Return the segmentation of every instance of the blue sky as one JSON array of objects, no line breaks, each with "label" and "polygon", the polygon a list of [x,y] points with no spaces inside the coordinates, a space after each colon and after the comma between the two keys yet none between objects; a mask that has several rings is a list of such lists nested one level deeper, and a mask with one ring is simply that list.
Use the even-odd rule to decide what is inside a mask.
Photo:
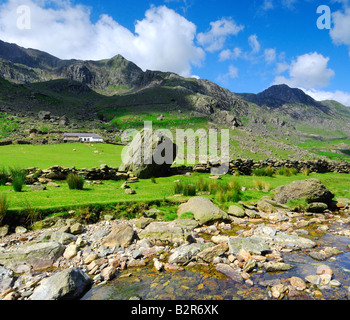
[{"label": "blue sky", "polygon": [[[285,83],[293,87],[299,87],[318,100],[335,99],[350,106],[349,72],[350,68],[350,0],[253,0],[249,1],[227,0],[218,1],[210,0],[163,0],[143,1],[97,0],[6,0],[0,2],[0,39],[26,47],[36,48],[65,59],[71,58],[96,60],[109,58],[117,54],[121,54],[144,69],[171,71],[187,77],[193,76],[208,79],[234,92],[246,92],[259,93],[273,84]],[[321,14],[317,14],[317,8],[321,5],[327,5],[331,11],[331,30],[320,30],[316,23]],[[29,9],[29,13],[23,9]]]}]

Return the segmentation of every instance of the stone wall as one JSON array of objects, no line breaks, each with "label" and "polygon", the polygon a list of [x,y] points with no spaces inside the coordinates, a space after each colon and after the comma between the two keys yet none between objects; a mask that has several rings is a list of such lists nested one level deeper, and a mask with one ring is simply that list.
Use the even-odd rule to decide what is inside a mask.
[{"label": "stone wall", "polygon": [[[230,160],[229,173],[234,175],[235,171],[245,175],[251,175],[253,170],[256,168],[269,167],[276,168],[282,167],[295,168],[299,170],[299,172],[306,168],[310,170],[310,173],[327,173],[331,172],[336,173],[350,173],[350,162],[343,161],[343,162],[320,160],[310,160],[306,161],[292,160],[265,160],[257,161],[240,159]],[[200,172],[204,172],[209,173],[212,167],[215,167],[215,164],[206,163],[208,164],[198,164],[193,167],[193,171]]]}]

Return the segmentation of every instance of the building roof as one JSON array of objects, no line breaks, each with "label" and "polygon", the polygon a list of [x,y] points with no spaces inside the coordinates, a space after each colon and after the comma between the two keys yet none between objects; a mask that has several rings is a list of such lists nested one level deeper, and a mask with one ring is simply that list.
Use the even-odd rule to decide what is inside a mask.
[{"label": "building roof", "polygon": [[75,138],[73,137],[80,138],[88,138],[103,139],[100,135],[92,133],[64,133],[64,137],[70,137]]}]

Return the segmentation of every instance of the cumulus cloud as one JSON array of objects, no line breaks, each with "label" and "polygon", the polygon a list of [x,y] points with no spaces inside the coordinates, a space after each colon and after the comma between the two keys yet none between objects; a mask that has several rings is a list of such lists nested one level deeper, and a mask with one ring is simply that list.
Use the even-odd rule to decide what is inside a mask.
[{"label": "cumulus cloud", "polygon": [[197,36],[198,43],[202,45],[207,51],[212,52],[221,50],[224,46],[225,42],[228,37],[232,35],[236,35],[245,28],[241,25],[237,25],[233,19],[222,18],[222,19],[210,23],[211,28],[208,32],[204,33],[199,33]]},{"label": "cumulus cloud", "polygon": [[337,91],[332,92],[328,91],[316,90],[314,89],[308,90],[301,88],[304,92],[318,101],[331,100],[335,100],[341,103],[346,106],[350,107],[350,93],[345,92],[337,90]]},{"label": "cumulus cloud", "polygon": [[350,54],[350,8],[346,7],[343,12],[341,11],[337,11],[332,14],[332,18],[334,26],[333,27],[330,31],[330,35],[334,43],[338,45],[342,45],[343,44],[349,46],[349,56]]},{"label": "cumulus cloud", "polygon": [[219,55],[219,61],[222,62],[227,60],[231,60],[236,59],[241,56],[242,52],[242,50],[238,47],[237,47],[232,50],[228,49],[221,51]]},{"label": "cumulus cloud", "polygon": [[305,54],[300,56],[290,64],[287,70],[289,71],[289,78],[282,76],[277,76],[275,79],[274,84],[286,84],[292,87],[302,87],[308,89],[312,89],[326,87],[330,84],[330,79],[336,74],[333,70],[328,68],[329,58],[315,52],[313,53]]},{"label": "cumulus cloud", "polygon": [[[165,6],[153,7],[146,11],[144,19],[136,22],[134,33],[122,26],[109,15],[101,15],[97,23],[92,23],[90,18],[91,8],[81,5],[74,5],[68,0],[9,0],[0,6],[0,38],[4,41],[14,43],[27,48],[33,48],[45,51],[62,59],[72,59],[97,60],[110,58],[117,54],[120,54],[139,65],[142,69],[146,69],[176,72],[183,76],[191,76],[192,65],[200,65],[206,56],[203,49],[195,45],[196,26],[179,14]],[[25,30],[18,28],[17,21],[19,17],[17,11],[18,7],[24,5],[30,9],[30,30]]]}]

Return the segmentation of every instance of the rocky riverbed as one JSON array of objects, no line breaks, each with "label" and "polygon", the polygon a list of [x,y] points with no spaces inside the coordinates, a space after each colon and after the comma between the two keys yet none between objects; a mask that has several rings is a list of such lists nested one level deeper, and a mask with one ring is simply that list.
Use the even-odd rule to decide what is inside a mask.
[{"label": "rocky riverbed", "polygon": [[[223,212],[211,203],[208,207],[215,212],[214,221],[201,223],[197,219],[162,222],[145,217],[128,221],[101,221],[93,225],[82,225],[73,219],[49,218],[44,224],[50,228],[29,232],[19,227],[16,233],[2,237],[0,243],[0,293],[3,300],[114,299],[122,300],[131,299],[228,299],[350,299],[350,259],[349,204],[340,204],[337,211],[326,210],[321,213],[296,213],[281,207],[277,210],[271,210],[271,206],[258,206],[255,211],[251,208],[240,211],[231,209],[229,213]],[[209,203],[206,198],[196,197],[190,203],[202,202]]]}]

